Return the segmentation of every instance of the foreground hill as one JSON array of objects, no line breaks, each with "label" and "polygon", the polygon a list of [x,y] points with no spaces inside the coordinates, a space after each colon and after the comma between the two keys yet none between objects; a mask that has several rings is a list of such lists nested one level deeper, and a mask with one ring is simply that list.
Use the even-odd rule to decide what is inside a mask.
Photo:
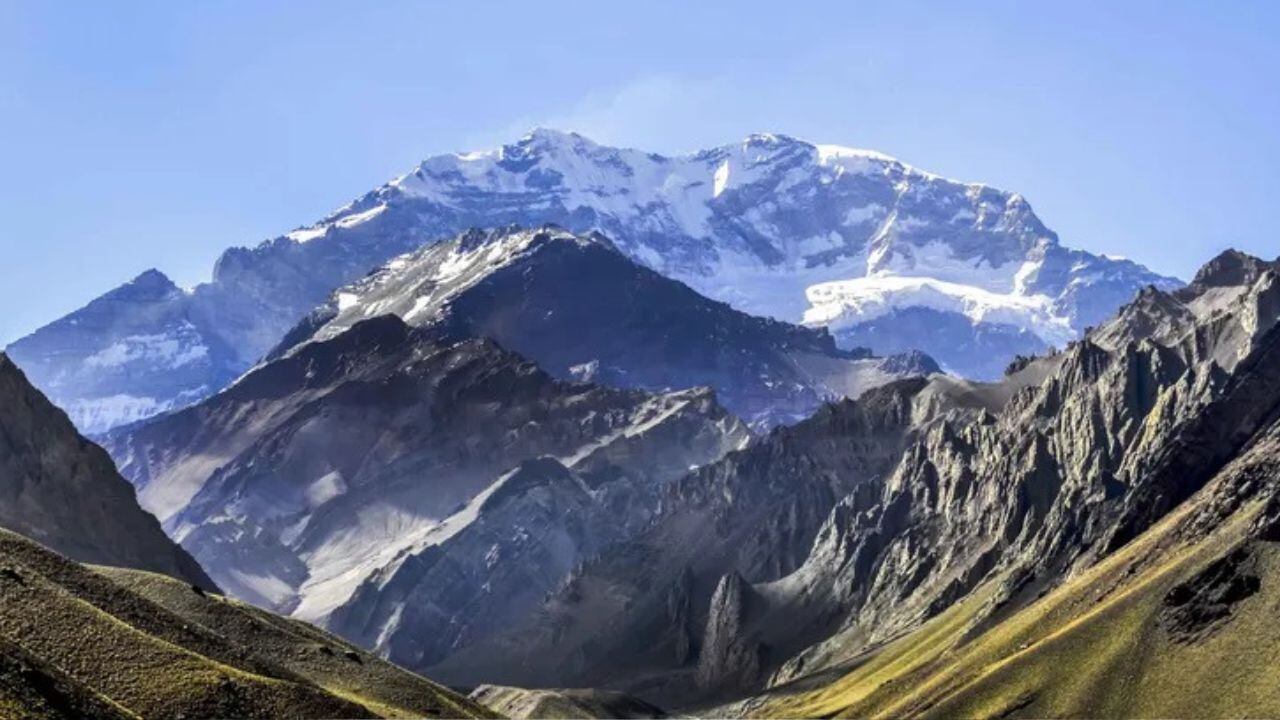
[{"label": "foreground hill", "polygon": [[180,548],[164,534],[158,521],[139,506],[132,486],[120,476],[106,451],[80,436],[66,415],[29,384],[21,371],[4,355],[0,353],[0,526],[33,538],[78,561],[145,569],[178,577],[210,591],[217,588],[187,552]]},{"label": "foreground hill", "polygon": [[856,395],[897,378],[940,371],[932,359],[917,353],[877,359],[864,350],[840,351],[828,332],[744,314],[630,260],[601,234],[575,235],[554,227],[474,231],[397,258],[363,280],[338,290],[330,301],[287,337],[278,354],[303,341],[333,337],[359,321],[392,312],[411,325],[435,327],[453,337],[486,337],[526,357],[559,378],[591,381],[615,387],[661,390],[710,386],[727,409],[754,425],[767,426],[806,418],[824,401]]},{"label": "foreground hill", "polygon": [[1105,318],[1147,283],[1169,290],[1179,283],[1135,264],[1064,247],[1019,194],[939,177],[878,153],[766,134],[678,157],[604,146],[574,134],[541,130],[493,151],[437,156],[313,224],[250,248],[230,248],[215,264],[211,282],[186,291],[152,271],[8,347],[15,360],[88,432],[97,432],[209,396],[253,364],[328,294],[397,256],[472,228],[555,223],[574,232],[603,231],[632,259],[752,315],[830,327],[843,347],[869,347],[880,355],[920,349],[957,373],[993,380],[1013,357],[1062,345]]},{"label": "foreground hill", "polygon": [[164,576],[135,570],[84,567],[10,532],[0,531],[0,711],[11,717],[77,718],[190,717],[491,717],[492,713],[451,691],[402,670],[306,624],[279,618]]}]

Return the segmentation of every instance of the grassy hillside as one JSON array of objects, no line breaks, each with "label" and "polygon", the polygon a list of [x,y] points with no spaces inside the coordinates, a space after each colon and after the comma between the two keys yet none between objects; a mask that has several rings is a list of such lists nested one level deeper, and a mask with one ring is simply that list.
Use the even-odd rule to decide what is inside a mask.
[{"label": "grassy hillside", "polygon": [[483,685],[473,691],[469,697],[515,720],[616,718],[663,718],[667,716],[663,710],[642,700],[619,692],[585,689],[527,689],[503,686]]},{"label": "grassy hillside", "polygon": [[1265,505],[1260,500],[1236,509],[1229,522],[1202,536],[1188,537],[1181,524],[1196,506],[1184,507],[1134,543],[1029,606],[990,627],[973,627],[983,600],[977,595],[939,615],[920,629],[859,659],[854,669],[830,683],[795,682],[745,704],[742,709],[750,715],[792,717],[1203,717],[1280,716],[1280,625],[1275,622],[1280,603],[1280,543],[1258,539],[1246,532]]},{"label": "grassy hillside", "polygon": [[6,641],[0,641],[0,718],[22,718],[29,720],[90,717],[105,720],[114,720],[136,716],[17,646]]},{"label": "grassy hillside", "polygon": [[166,577],[138,571],[86,568],[13,533],[0,531],[0,716],[33,717],[356,717],[490,717],[492,713],[459,695],[387,663],[311,626],[276,617]]}]

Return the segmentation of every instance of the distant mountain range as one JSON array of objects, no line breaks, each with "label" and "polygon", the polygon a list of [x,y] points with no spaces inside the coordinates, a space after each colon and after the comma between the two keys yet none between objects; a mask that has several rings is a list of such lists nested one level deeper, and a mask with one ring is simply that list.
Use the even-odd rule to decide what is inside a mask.
[{"label": "distant mountain range", "polygon": [[395,257],[475,227],[558,225],[574,232],[602,231],[626,256],[748,314],[830,328],[842,348],[865,347],[882,356],[917,349],[937,359],[944,369],[974,378],[994,379],[1012,358],[1061,346],[1106,317],[1144,285],[1170,290],[1179,284],[1132,263],[1064,248],[1017,194],[941,178],[877,153],[809,143],[778,135],[754,135],[739,143],[676,157],[603,146],[574,134],[540,130],[496,151],[438,156],[315,223],[249,249],[233,248],[218,259],[211,282],[183,291],[154,270],[12,344],[7,351],[83,430],[94,433],[187,404],[217,391],[259,360],[290,328],[337,289]]}]

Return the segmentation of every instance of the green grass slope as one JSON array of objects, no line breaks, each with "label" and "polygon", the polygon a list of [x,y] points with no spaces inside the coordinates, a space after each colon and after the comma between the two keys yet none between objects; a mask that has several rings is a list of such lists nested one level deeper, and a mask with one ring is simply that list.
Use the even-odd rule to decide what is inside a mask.
[{"label": "green grass slope", "polygon": [[0,530],[0,717],[82,717],[87,716],[295,718],[318,717],[487,717],[492,713],[459,695],[362,652],[329,635],[300,623],[279,619],[162,576],[130,571],[85,568],[18,535]]},{"label": "green grass slope", "polygon": [[233,599],[193,592],[190,586],[163,575],[127,569],[99,568],[100,572],[119,584],[193,623],[210,628],[265,657],[271,658],[289,671],[340,697],[354,700],[381,714],[396,717],[471,717],[487,715],[478,706],[450,690],[385,661],[309,624],[278,616]]},{"label": "green grass slope", "polygon": [[27,720],[74,720],[78,718],[96,718],[104,720],[117,720],[136,716],[11,643],[0,640],[0,718],[23,718]]},{"label": "green grass slope", "polygon": [[597,718],[632,719],[666,718],[664,710],[642,700],[620,692],[586,689],[528,689],[504,686],[482,685],[473,690],[470,697],[514,720],[553,720],[566,719],[589,720]]}]

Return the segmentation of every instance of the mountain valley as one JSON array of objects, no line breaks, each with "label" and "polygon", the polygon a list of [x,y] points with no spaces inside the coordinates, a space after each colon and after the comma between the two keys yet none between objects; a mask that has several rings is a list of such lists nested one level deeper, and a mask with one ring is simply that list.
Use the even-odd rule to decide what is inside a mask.
[{"label": "mountain valley", "polygon": [[882,155],[771,135],[676,158],[603,146],[573,134],[541,130],[496,151],[436,157],[318,222],[256,247],[224,253],[211,282],[186,291],[152,270],[0,353],[0,716],[481,717],[1155,717],[1269,715],[1280,711],[1271,662],[1280,524],[1280,262],[1226,250],[1184,284],[1128,262],[1063,248],[1019,195],[938,177]]}]

